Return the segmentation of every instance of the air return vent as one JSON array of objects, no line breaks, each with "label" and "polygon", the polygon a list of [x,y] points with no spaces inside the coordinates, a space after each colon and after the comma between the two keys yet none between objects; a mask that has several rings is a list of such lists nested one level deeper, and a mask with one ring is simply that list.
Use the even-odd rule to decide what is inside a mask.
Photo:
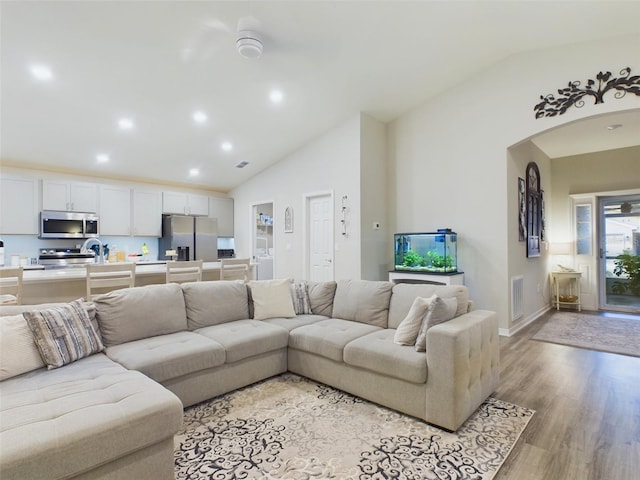
[{"label": "air return vent", "polygon": [[511,318],[512,322],[517,320],[524,315],[524,276],[516,276],[511,278]]},{"label": "air return vent", "polygon": [[245,161],[243,161],[239,163],[236,166],[236,168],[243,168],[249,164],[249,162]]}]

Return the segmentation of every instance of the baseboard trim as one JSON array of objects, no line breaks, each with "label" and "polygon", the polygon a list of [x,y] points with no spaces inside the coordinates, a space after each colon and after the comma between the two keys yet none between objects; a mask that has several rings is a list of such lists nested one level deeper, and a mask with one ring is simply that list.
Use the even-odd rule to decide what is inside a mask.
[{"label": "baseboard trim", "polygon": [[548,304],[537,311],[526,317],[521,321],[514,325],[508,328],[499,328],[499,335],[509,337],[515,334],[539,318],[551,309],[551,305]]}]

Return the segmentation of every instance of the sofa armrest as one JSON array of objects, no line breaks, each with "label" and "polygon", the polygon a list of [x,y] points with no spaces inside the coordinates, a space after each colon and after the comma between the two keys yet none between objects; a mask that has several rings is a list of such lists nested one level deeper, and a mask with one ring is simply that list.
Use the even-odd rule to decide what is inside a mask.
[{"label": "sofa armrest", "polygon": [[499,385],[499,341],[497,316],[495,312],[483,310],[475,310],[432,327],[427,331],[427,364],[428,368],[426,417],[427,421],[454,431],[467,419]]}]

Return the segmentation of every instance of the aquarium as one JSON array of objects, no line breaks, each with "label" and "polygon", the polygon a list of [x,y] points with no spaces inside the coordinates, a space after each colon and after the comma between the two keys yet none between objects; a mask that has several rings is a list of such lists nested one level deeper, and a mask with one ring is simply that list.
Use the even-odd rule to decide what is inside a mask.
[{"label": "aquarium", "polygon": [[400,233],[394,234],[395,263],[395,270],[400,271],[439,273],[457,272],[457,234],[449,229],[443,229],[436,232],[416,233]]}]

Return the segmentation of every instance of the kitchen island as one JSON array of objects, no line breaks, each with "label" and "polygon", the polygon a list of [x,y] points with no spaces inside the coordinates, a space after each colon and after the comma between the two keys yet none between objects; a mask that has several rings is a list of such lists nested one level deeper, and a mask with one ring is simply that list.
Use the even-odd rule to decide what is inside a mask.
[{"label": "kitchen island", "polygon": [[[55,302],[68,302],[86,296],[86,267],[67,267],[44,270],[25,270],[23,277],[22,304],[35,304]],[[159,262],[141,262],[136,264],[136,273],[135,286],[166,283],[166,264]],[[220,261],[215,262],[203,262],[203,281],[220,279]]]}]

